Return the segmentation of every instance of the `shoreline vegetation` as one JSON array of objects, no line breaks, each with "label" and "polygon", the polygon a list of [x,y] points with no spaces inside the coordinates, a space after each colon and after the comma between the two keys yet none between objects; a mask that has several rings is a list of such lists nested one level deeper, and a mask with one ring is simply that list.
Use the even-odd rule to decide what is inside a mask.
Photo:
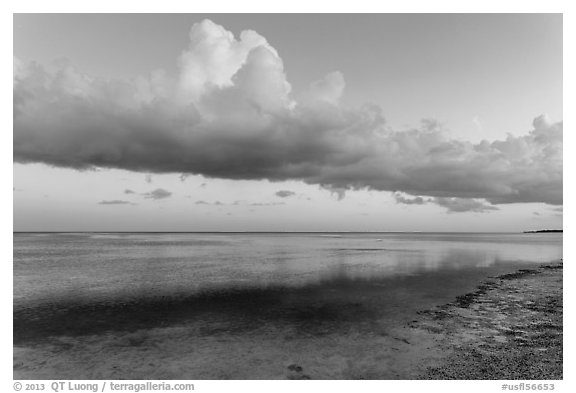
[{"label": "shoreline vegetation", "polygon": [[563,230],[561,229],[546,229],[542,230],[537,230],[529,231],[525,231],[522,233],[563,233]]},{"label": "shoreline vegetation", "polygon": [[412,306],[404,304],[400,313],[392,314],[381,288],[397,285],[394,293],[418,290],[424,283],[413,277],[371,284],[338,280],[328,286],[289,290],[264,290],[246,294],[240,292],[183,302],[168,310],[168,303],[72,308],[42,315],[23,311],[14,313],[14,379],[392,379],[488,379],[555,380],[562,379],[562,342],[563,324],[562,273],[563,265],[560,261],[539,266],[510,267],[487,279],[468,277],[464,282],[450,281],[454,293],[464,294],[443,301]]}]

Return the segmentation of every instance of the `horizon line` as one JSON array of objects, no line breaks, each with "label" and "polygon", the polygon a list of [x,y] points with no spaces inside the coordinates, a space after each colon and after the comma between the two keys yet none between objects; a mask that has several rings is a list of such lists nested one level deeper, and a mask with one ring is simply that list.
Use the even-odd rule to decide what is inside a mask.
[{"label": "horizon line", "polygon": [[523,233],[546,232],[552,232],[563,233],[563,229],[541,229],[539,230],[499,231],[416,231],[337,231],[333,230],[329,231],[259,231],[230,231],[226,230],[200,231],[113,231],[96,230],[98,231],[84,230],[58,231],[13,231],[13,234],[22,233],[132,233],[155,234],[188,234],[186,233],[195,234],[221,233],[228,234],[234,234],[243,233],[248,234],[252,233],[256,234],[269,233],[343,233]]}]

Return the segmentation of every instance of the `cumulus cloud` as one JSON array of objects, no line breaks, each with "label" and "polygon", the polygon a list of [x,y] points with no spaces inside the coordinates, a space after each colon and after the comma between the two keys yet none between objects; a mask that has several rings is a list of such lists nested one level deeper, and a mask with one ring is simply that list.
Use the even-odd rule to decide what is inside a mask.
[{"label": "cumulus cloud", "polygon": [[493,204],[525,202],[541,202],[556,205],[562,204],[562,122],[554,122],[543,115],[535,119],[531,130],[521,136],[509,136],[504,140],[473,143],[448,138],[439,124],[429,120],[410,130],[395,131],[386,124],[380,107],[371,105],[353,109],[341,103],[346,83],[341,73],[333,72],[313,84],[298,102],[293,99],[279,52],[255,31],[243,31],[238,38],[214,22],[204,21],[191,27],[188,46],[177,59],[178,73],[175,77],[161,70],[126,81],[102,79],[86,75],[66,64],[50,68],[14,59],[14,119],[13,158],[17,163],[38,163],[71,168],[116,168],[147,173],[170,173],[197,174],[214,178],[237,179],[300,180],[306,183],[320,185],[342,199],[349,189],[371,189],[437,198],[436,203],[455,207],[462,200],[484,199]]},{"label": "cumulus cloud", "polygon": [[414,197],[408,197],[397,192],[393,194],[393,195],[397,203],[401,204],[414,205],[422,205],[430,202],[432,200],[429,198],[424,198],[420,196]]},{"label": "cumulus cloud", "polygon": [[345,81],[341,72],[333,72],[328,74],[322,79],[311,84],[310,89],[310,94],[312,99],[323,101],[333,104],[337,104],[343,94],[345,86]]},{"label": "cumulus cloud", "polygon": [[290,197],[296,195],[296,193],[292,191],[288,190],[280,190],[276,192],[275,195],[279,197],[284,198]]},{"label": "cumulus cloud", "polygon": [[143,194],[145,198],[152,199],[156,200],[163,199],[170,197],[172,193],[168,191],[161,188],[159,188]]},{"label": "cumulus cloud", "polygon": [[128,201],[120,200],[104,200],[99,202],[100,205],[134,205],[134,203]]},{"label": "cumulus cloud", "polygon": [[396,203],[410,205],[417,205],[434,204],[446,208],[449,213],[476,212],[483,213],[491,211],[498,210],[498,208],[481,199],[476,199],[451,197],[423,197],[421,196],[411,197],[396,191],[393,195]]},{"label": "cumulus cloud", "polygon": [[321,184],[319,188],[324,189],[330,192],[330,194],[336,197],[339,202],[345,198],[346,191],[346,187],[340,186],[336,186],[329,184]]},{"label": "cumulus cloud", "polygon": [[495,210],[500,210],[495,206],[493,206],[484,202],[485,201],[474,199],[456,198],[438,197],[434,197],[432,202],[440,206],[447,208],[449,212],[474,212],[483,213]]}]

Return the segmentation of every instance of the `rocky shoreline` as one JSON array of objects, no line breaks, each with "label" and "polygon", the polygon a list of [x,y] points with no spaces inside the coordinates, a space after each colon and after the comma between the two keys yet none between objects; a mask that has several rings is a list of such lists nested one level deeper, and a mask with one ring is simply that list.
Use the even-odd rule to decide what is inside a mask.
[{"label": "rocky shoreline", "polygon": [[562,262],[543,265],[534,269],[522,269],[515,272],[494,277],[480,285],[476,291],[458,297],[455,302],[418,313],[420,318],[408,324],[406,334],[412,336],[417,332],[434,335],[434,341],[447,355],[437,360],[433,366],[428,366],[416,378],[441,380],[450,379],[514,380],[518,379],[559,380],[563,378],[563,331]]}]

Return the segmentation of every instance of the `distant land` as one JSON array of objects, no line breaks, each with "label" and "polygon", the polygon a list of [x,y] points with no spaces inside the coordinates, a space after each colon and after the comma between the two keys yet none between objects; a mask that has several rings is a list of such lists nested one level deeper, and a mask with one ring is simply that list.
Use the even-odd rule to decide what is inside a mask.
[{"label": "distant land", "polygon": [[522,232],[524,233],[563,233],[563,230],[561,229],[546,229],[542,230],[526,231]]}]

